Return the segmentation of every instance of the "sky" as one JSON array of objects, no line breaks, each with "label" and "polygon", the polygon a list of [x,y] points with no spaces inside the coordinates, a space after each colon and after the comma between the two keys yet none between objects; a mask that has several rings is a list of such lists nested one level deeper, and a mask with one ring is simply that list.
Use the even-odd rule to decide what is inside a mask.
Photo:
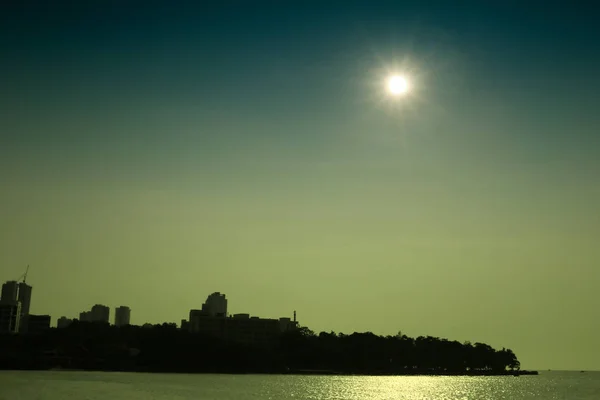
[{"label": "sky", "polygon": [[[457,7],[453,2],[352,1],[76,2],[3,2],[0,6],[0,281],[17,279],[30,264],[28,281],[33,287],[31,313],[73,317],[97,304],[132,307],[132,323],[180,322],[212,292],[226,293],[231,313],[245,312],[264,317],[291,316],[295,309],[301,324],[318,331],[429,335],[513,349],[526,369],[600,369],[599,313],[600,165],[600,46],[600,31],[592,7],[571,2],[544,4],[474,2]],[[412,88],[406,96],[391,98],[384,83],[393,73],[405,74]]]}]

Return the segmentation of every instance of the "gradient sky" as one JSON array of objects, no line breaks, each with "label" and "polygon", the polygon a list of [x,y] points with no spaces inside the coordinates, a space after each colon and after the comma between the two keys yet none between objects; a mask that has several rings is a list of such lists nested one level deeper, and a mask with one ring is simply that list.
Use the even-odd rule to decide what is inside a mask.
[{"label": "gradient sky", "polygon": [[[96,303],[131,306],[133,323],[179,321],[215,290],[228,294],[230,311],[269,317],[289,316],[297,309],[299,322],[315,330],[439,336],[514,349],[525,368],[600,369],[600,294],[600,135],[600,30],[592,8],[567,2],[538,7],[503,1],[501,6],[447,2],[235,2],[65,2],[6,2],[0,4],[0,280],[16,279],[30,263],[29,282],[34,286],[31,313],[73,317]],[[413,81],[411,95],[394,102],[385,95],[384,80],[391,71],[404,71]]]}]

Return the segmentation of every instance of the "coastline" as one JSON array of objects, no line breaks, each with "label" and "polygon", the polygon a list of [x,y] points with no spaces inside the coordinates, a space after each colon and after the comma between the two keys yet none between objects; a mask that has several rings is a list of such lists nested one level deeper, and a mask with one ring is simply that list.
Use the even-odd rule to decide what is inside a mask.
[{"label": "coastline", "polygon": [[52,368],[11,370],[14,371],[41,371],[64,372],[114,372],[137,373],[162,374],[186,374],[203,375],[212,374],[235,375],[278,375],[315,376],[453,376],[476,377],[515,376],[513,377],[526,376],[535,376],[539,375],[539,371],[535,370],[504,371],[479,371],[467,372],[407,371],[397,373],[379,372],[349,372],[329,370],[323,370],[301,369],[277,372],[245,371],[230,371],[178,371],[139,369],[128,370],[84,369],[54,367]]},{"label": "coastline", "polygon": [[429,336],[412,338],[405,335],[379,336],[369,332],[348,335],[322,332],[317,334],[305,328],[283,333],[264,342],[244,343],[182,330],[173,325],[162,325],[144,328],[135,326],[117,327],[105,325],[75,322],[67,328],[50,330],[38,335],[0,335],[0,369],[21,370],[68,370],[164,373],[260,374],[406,376],[416,375],[437,376],[510,376],[533,375],[538,373],[522,370],[514,352],[505,348],[497,350],[483,343],[458,342]]}]

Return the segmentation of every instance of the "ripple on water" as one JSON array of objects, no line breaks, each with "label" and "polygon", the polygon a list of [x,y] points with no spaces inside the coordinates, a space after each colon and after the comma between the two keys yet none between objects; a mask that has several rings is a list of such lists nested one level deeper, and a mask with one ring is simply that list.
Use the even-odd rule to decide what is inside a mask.
[{"label": "ripple on water", "polygon": [[600,400],[600,373],[545,373],[538,376],[509,377],[432,377],[422,376],[400,377],[334,376],[277,376],[255,375],[189,375],[79,372],[23,372],[5,371],[0,373],[0,400],[55,400],[69,398],[73,399],[102,400],[109,398],[115,400],[186,400],[190,399],[217,400],[241,400],[245,399],[262,400],[389,400],[394,399],[417,400],[527,400],[532,399],[555,400]]}]

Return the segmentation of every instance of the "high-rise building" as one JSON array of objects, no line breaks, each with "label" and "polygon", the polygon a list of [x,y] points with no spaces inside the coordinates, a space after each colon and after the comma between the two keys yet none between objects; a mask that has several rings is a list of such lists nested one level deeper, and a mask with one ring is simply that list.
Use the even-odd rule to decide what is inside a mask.
[{"label": "high-rise building", "polygon": [[31,297],[32,291],[32,287],[24,282],[20,282],[18,285],[18,299],[21,303],[21,315],[28,315],[30,311]]},{"label": "high-rise building", "polygon": [[19,332],[20,318],[20,303],[15,301],[13,304],[6,303],[0,304],[0,333],[15,333]]},{"label": "high-rise building", "polygon": [[98,304],[97,304],[92,307],[91,312],[91,320],[94,322],[100,322],[109,323],[110,308],[106,306]]},{"label": "high-rise building", "polygon": [[122,326],[129,325],[130,323],[130,313],[131,311],[129,307],[124,306],[120,306],[115,309],[115,326]]},{"label": "high-rise building", "polygon": [[210,316],[223,317],[227,317],[227,300],[225,294],[221,294],[220,292],[214,292],[208,296],[206,302],[202,306],[202,311],[206,313]]},{"label": "high-rise building", "polygon": [[72,321],[71,319],[67,318],[64,315],[57,320],[57,328],[61,329],[66,328],[70,325],[71,325]]},{"label": "high-rise building", "polygon": [[28,332],[28,327],[29,319],[27,318],[29,315],[31,301],[32,287],[24,282],[20,282],[18,285],[18,300],[21,304],[21,314],[20,316],[21,320],[19,326],[19,332],[25,333]]},{"label": "high-rise building", "polygon": [[15,304],[18,300],[18,282],[14,281],[6,281],[2,286],[0,297],[0,302],[4,304]]},{"label": "high-rise building", "polygon": [[18,326],[19,332],[27,332],[27,316],[29,312],[31,300],[32,287],[24,282],[10,281],[6,281],[2,286],[0,301],[1,304],[7,305],[18,306],[19,314],[17,317],[20,320],[15,324],[11,323],[11,327]]},{"label": "high-rise building", "polygon": [[18,294],[17,297],[21,305],[21,321],[19,324],[19,332],[24,333],[29,332],[29,319],[27,318],[29,315],[29,308],[31,305],[31,292],[33,288],[29,285],[24,282],[19,282]]}]

